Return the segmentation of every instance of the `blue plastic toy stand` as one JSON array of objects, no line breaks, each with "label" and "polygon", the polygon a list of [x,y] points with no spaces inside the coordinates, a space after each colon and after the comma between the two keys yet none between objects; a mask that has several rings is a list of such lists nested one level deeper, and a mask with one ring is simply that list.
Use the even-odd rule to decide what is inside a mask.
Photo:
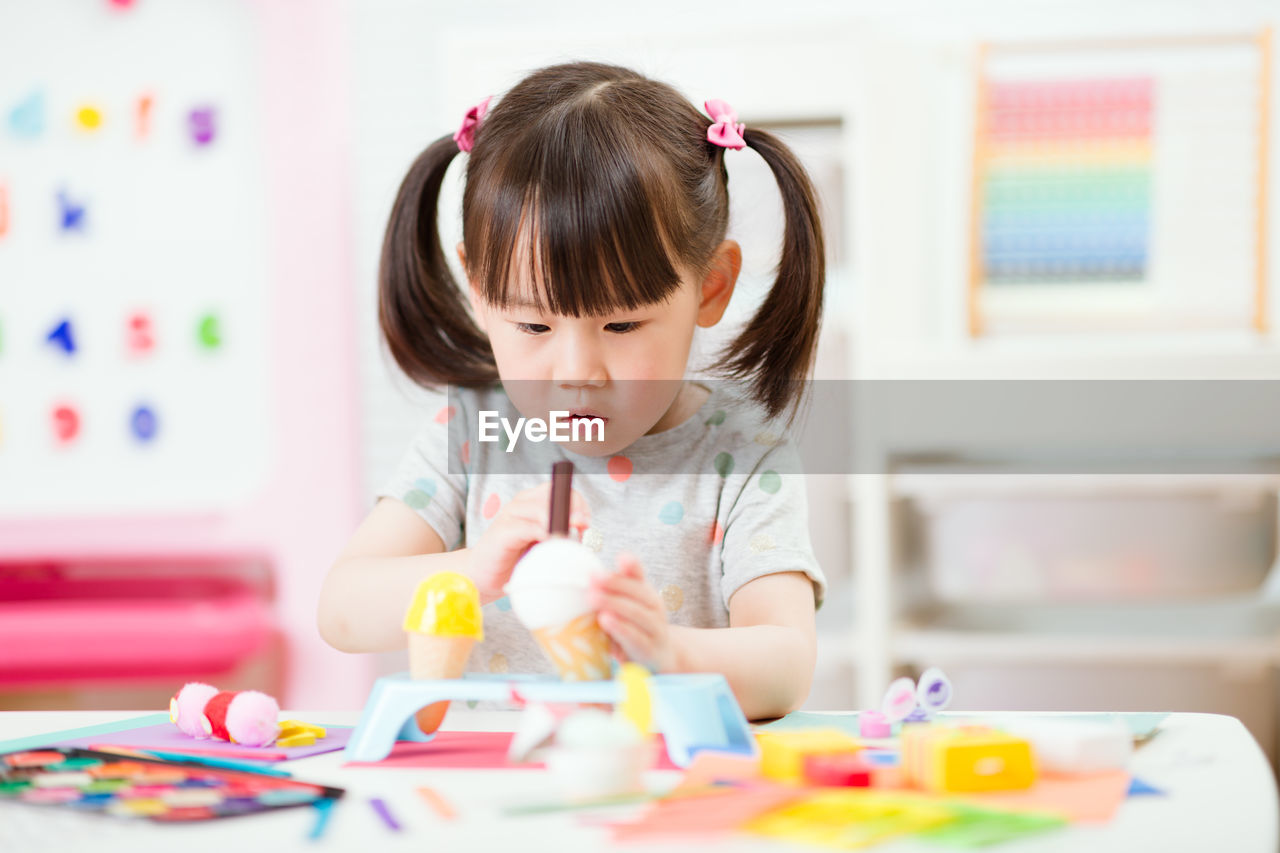
[{"label": "blue plastic toy stand", "polygon": [[[374,762],[388,756],[397,740],[430,742],[435,736],[420,733],[414,716],[419,709],[439,701],[533,702],[614,704],[623,698],[619,681],[562,681],[552,676],[468,675],[457,679],[413,680],[406,672],[378,678],[343,754],[348,761]],[[699,750],[725,751],[754,756],[756,748],[749,726],[724,677],[718,673],[661,674],[650,678],[653,714],[658,730],[664,735],[668,756],[674,765],[685,768]]]}]

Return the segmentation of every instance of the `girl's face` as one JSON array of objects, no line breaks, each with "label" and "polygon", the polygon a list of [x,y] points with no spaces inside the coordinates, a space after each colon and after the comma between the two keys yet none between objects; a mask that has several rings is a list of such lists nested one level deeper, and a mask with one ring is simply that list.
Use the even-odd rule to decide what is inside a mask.
[{"label": "girl's face", "polygon": [[[715,252],[709,272],[701,278],[686,273],[667,300],[632,310],[619,310],[603,316],[575,317],[545,313],[537,307],[532,286],[522,281],[515,291],[526,298],[503,309],[484,301],[471,289],[471,303],[478,322],[489,338],[505,392],[523,417],[550,420],[551,411],[570,411],[570,418],[598,417],[604,420],[604,441],[566,442],[566,449],[591,457],[617,453],[642,435],[671,428],[692,414],[684,381],[695,327],[715,325],[724,313],[742,262],[738,244],[726,240]],[[465,255],[460,244],[458,251],[465,269]]]}]

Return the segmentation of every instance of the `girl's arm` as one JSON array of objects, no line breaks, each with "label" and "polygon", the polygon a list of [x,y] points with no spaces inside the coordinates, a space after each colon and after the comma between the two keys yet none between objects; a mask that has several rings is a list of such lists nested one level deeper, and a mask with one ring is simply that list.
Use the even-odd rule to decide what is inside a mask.
[{"label": "girl's arm", "polygon": [[451,570],[469,575],[469,550],[446,552],[444,543],[435,530],[409,507],[397,500],[384,499],[378,502],[353,535],[325,578],[320,595],[317,618],[319,630],[324,640],[336,649],[346,652],[375,652],[402,649],[406,642],[402,624],[405,610],[418,582],[436,571]]},{"label": "girl's arm", "polygon": [[[474,547],[448,551],[435,529],[403,502],[387,498],[381,499],[350,539],[348,545],[327,574],[321,592],[317,617],[320,634],[332,646],[344,652],[369,652],[397,650],[406,646],[402,620],[417,584],[435,571],[454,571],[470,577],[478,589],[482,606],[503,596],[502,590],[520,556],[532,545],[548,536],[550,483],[518,492],[504,505]],[[580,531],[589,525],[590,513],[580,493],[571,491],[570,526]]]},{"label": "girl's arm", "polygon": [[676,672],[719,672],[725,675],[748,720],[779,717],[799,708],[809,695],[816,661],[816,632],[813,582],[802,572],[784,572],[753,579],[735,592],[729,602],[730,628],[706,629],[671,626]]},{"label": "girl's arm", "polygon": [[781,572],[753,579],[739,588],[729,600],[730,628],[708,629],[669,625],[661,598],[644,577],[639,561],[633,555],[623,554],[618,557],[618,571],[594,582],[600,625],[614,640],[619,656],[634,660],[662,672],[723,672],[748,719],[779,717],[801,706],[810,691],[816,657],[815,609],[813,584],[803,572]]}]

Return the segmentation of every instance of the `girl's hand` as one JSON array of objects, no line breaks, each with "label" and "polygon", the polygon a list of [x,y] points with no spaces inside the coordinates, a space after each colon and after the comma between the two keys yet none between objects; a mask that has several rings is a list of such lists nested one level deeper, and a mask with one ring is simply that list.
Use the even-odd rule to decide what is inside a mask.
[{"label": "girl's hand", "polygon": [[[550,496],[551,484],[547,483],[519,492],[504,505],[475,546],[471,547],[470,574],[480,593],[482,602],[486,603],[504,596],[503,587],[509,580],[516,563],[528,548],[549,537]],[[577,490],[571,490],[569,528],[579,536],[589,526],[590,514],[585,500]]]},{"label": "girl's hand", "polygon": [[598,621],[601,627],[613,640],[615,657],[621,662],[630,661],[642,664],[655,672],[669,672],[677,670],[677,660],[664,605],[657,591],[646,581],[640,562],[633,554],[621,553],[617,561],[617,572],[592,579],[590,589],[591,602],[598,608]]}]

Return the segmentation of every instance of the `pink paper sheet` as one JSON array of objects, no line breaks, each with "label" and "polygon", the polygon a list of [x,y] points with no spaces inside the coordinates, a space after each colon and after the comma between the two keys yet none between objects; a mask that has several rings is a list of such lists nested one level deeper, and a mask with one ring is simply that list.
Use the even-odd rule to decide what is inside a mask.
[{"label": "pink paper sheet", "polygon": [[[348,762],[345,767],[380,767],[459,769],[510,769],[519,768],[540,769],[544,767],[542,763],[513,764],[507,761],[507,751],[514,733],[500,732],[440,731],[431,742],[397,742],[388,758],[375,762]],[[678,770],[667,757],[663,740],[659,735],[654,749],[660,753],[655,763],[655,769]]]},{"label": "pink paper sheet", "polygon": [[53,745],[89,748],[99,745],[108,745],[145,750],[152,749],[242,760],[246,758],[267,761],[291,760],[343,749],[353,730],[347,727],[326,727],[327,735],[311,746],[281,747],[271,746],[255,748],[213,739],[196,739],[185,734],[170,722],[104,734],[100,734],[57,742]]}]

